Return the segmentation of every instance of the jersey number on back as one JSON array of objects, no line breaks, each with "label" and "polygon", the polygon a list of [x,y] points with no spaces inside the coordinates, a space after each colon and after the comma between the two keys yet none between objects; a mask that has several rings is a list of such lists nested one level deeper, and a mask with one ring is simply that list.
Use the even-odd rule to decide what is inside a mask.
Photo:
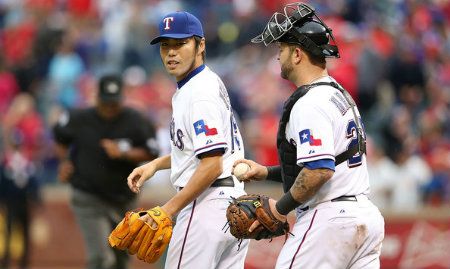
[{"label": "jersey number on back", "polygon": [[[353,146],[358,144],[357,131],[357,126],[353,118],[348,124],[346,130],[346,136],[348,139],[351,138],[351,140],[347,147],[347,149],[348,149]],[[363,156],[358,153],[348,159],[347,164],[350,168],[356,167],[362,164],[362,157]],[[364,127],[363,125],[363,135],[364,139],[366,137]],[[359,118],[360,122],[362,123],[361,119]]]}]

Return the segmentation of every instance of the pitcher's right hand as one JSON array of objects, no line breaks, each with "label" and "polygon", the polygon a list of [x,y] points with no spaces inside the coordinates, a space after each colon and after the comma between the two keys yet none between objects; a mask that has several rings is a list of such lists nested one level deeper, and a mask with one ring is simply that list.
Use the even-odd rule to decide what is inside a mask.
[{"label": "pitcher's right hand", "polygon": [[153,162],[149,162],[134,169],[130,174],[127,179],[127,182],[129,187],[133,192],[138,193],[140,192],[140,188],[144,183],[144,182],[150,178],[155,174],[157,170]]}]

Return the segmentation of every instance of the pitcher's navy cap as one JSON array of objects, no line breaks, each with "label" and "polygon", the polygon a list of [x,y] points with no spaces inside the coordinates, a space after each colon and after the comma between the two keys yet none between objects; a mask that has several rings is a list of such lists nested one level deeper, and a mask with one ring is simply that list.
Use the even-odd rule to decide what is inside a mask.
[{"label": "pitcher's navy cap", "polygon": [[173,13],[168,14],[162,18],[159,24],[159,36],[155,38],[151,41],[151,44],[155,44],[161,41],[162,38],[170,38],[181,39],[190,37],[195,36],[204,37],[204,35],[201,23],[195,16],[187,12],[183,11],[178,11]]}]

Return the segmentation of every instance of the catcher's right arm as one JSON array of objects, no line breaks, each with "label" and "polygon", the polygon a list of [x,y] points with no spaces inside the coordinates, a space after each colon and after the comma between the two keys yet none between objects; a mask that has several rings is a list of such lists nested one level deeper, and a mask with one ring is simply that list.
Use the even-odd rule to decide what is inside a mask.
[{"label": "catcher's right arm", "polygon": [[[166,213],[160,208],[160,207],[156,207],[146,211],[127,212],[124,218],[111,233],[108,239],[110,245],[115,248],[122,250],[128,250],[128,253],[132,255],[137,254],[138,259],[142,260],[148,263],[152,263],[158,260],[165,250],[170,241],[172,234],[172,229],[173,223]],[[146,216],[152,218],[154,222],[152,226],[144,220]]]}]

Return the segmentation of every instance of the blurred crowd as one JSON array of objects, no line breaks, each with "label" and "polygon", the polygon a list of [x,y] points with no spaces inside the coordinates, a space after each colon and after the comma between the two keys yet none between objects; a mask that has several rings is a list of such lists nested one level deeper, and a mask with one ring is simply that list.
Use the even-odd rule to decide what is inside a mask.
[{"label": "blurred crowd", "polygon": [[[3,185],[8,178],[11,187],[29,194],[37,200],[36,186],[56,183],[56,161],[51,130],[61,112],[67,109],[85,107],[94,104],[97,79],[107,72],[121,72],[125,83],[126,104],[142,111],[158,125],[158,136],[162,155],[169,150],[168,126],[171,112],[171,97],[177,85],[161,70],[158,46],[150,46],[149,41],[156,35],[158,21],[163,14],[176,10],[187,10],[204,21],[207,43],[208,65],[223,77],[239,119],[244,136],[248,157],[268,165],[277,164],[276,133],[283,102],[295,87],[280,78],[276,48],[269,49],[250,43],[250,39],[261,32],[272,13],[291,1],[253,0],[0,0],[0,110],[1,134],[0,155]],[[368,157],[372,188],[372,198],[381,209],[413,211],[425,205],[439,206],[450,203],[450,0],[319,0],[310,2],[333,31],[342,57],[328,62],[332,74],[351,94],[359,105],[368,135],[369,152]],[[6,188],[2,187],[0,197],[6,197]]]}]

